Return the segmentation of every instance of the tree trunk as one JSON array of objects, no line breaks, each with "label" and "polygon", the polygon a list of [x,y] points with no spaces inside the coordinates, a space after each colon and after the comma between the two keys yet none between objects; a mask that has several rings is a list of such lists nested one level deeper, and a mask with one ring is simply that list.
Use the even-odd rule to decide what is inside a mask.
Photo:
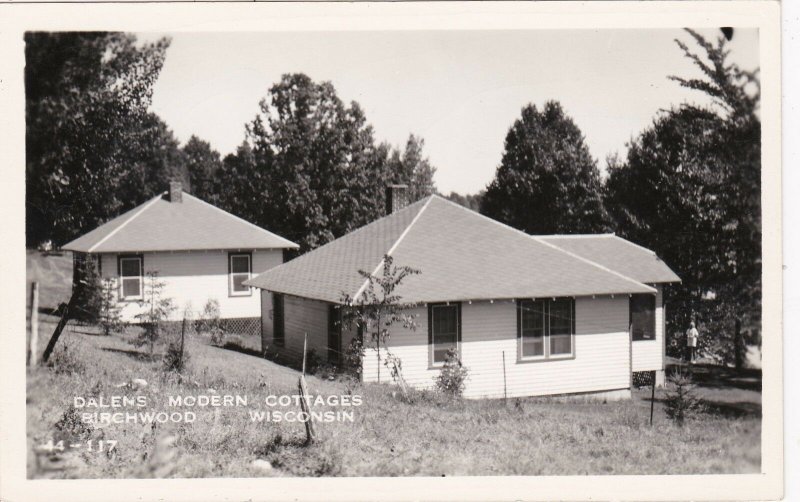
[{"label": "tree trunk", "polygon": [[735,366],[738,371],[744,368],[745,362],[746,349],[742,332],[740,319],[735,320],[734,340],[735,358]]}]

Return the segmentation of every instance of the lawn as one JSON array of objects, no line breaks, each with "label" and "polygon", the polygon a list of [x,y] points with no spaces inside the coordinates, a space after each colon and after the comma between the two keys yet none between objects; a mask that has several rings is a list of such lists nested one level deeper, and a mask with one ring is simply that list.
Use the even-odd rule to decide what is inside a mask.
[{"label": "lawn", "polygon": [[[305,447],[303,424],[295,422],[251,422],[248,411],[266,410],[266,396],[297,393],[298,372],[249,353],[259,341],[238,338],[227,348],[214,347],[204,335],[190,335],[185,342],[190,364],[183,377],[163,372],[159,346],[154,357],[128,343],[132,335],[98,336],[94,329],[70,324],[59,342],[59,365],[27,370],[28,476],[66,478],[299,476],[500,475],[752,473],[760,470],[761,403],[759,371],[742,374],[708,366],[697,368],[698,391],[707,402],[708,410],[680,428],[665,417],[662,390],[657,390],[653,426],[649,426],[649,390],[635,391],[632,400],[606,403],[560,402],[554,399],[450,400],[432,393],[417,393],[413,405],[402,401],[394,386],[357,384],[347,379],[311,375],[306,378],[311,395],[362,395],[363,405],[352,408],[354,422],[315,423],[319,441]],[[158,425],[127,423],[98,427],[82,425],[71,409],[74,397],[146,396],[146,409],[125,408],[121,411],[195,411],[196,422]],[[169,408],[167,395],[247,395],[249,407]],[[41,281],[64,280],[71,274],[49,271],[71,263],[64,257],[44,257],[29,254],[29,276]],[[84,448],[48,453],[37,447],[51,439],[78,442],[118,441],[113,452],[88,451]],[[70,288],[49,283],[43,309],[65,300]],[[46,342],[56,318],[44,315],[40,331]],[[148,384],[137,389],[125,384],[141,378]],[[325,404],[314,410],[341,410]]]}]

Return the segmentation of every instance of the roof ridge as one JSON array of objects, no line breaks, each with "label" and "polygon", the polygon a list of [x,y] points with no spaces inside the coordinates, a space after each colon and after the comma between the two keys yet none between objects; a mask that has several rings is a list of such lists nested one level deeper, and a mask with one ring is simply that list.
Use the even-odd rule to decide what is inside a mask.
[{"label": "roof ridge", "polygon": [[184,195],[216,210],[227,216],[268,234],[273,237],[286,242],[292,245],[291,247],[299,248],[298,244],[274,233],[257,225],[220,208],[193,195],[187,192],[182,191]]},{"label": "roof ridge", "polygon": [[[427,199],[420,209],[398,238],[385,254],[386,255],[390,256],[421,216],[430,204],[436,194],[431,194]],[[369,279],[367,278],[362,285],[356,292],[353,297],[353,301],[361,295],[369,283]],[[371,274],[374,276],[378,271],[384,262],[383,256]]]},{"label": "roof ridge", "polygon": [[595,262],[568,251],[548,242],[540,237],[534,236],[489,217],[472,210],[442,197],[438,196],[437,197],[463,210],[484,218],[489,221],[500,226],[530,238],[537,242],[557,250],[574,258],[594,266],[602,270],[649,289],[654,292],[658,290],[654,288],[618,272],[614,271]]},{"label": "roof ridge", "polygon": [[87,252],[90,253],[114,235],[141,214],[163,197],[166,192],[161,192],[156,196],[141,205],[141,209],[133,214],[126,220],[89,248]]}]

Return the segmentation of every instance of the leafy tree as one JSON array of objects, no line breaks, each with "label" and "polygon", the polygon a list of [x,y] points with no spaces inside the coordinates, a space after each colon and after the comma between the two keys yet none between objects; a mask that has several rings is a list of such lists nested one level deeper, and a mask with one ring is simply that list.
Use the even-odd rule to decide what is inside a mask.
[{"label": "leafy tree", "polygon": [[393,150],[389,162],[394,183],[408,184],[408,201],[413,202],[437,192],[433,177],[437,169],[430,164],[429,159],[423,155],[424,139],[410,135],[402,152],[398,149]]},{"label": "leafy tree", "polygon": [[583,135],[571,118],[567,116],[558,102],[548,101],[541,111],[531,104],[523,107],[521,117],[514,122],[505,139],[505,150],[495,176],[481,200],[481,213],[528,233],[539,234],[593,232],[605,230],[608,218],[602,202],[600,176],[595,160],[591,157]]},{"label": "leafy tree", "polygon": [[756,72],[746,72],[727,62],[726,39],[720,36],[715,46],[691,30],[687,30],[704,52],[701,58],[678,40],[678,45],[703,73],[703,79],[670,78],[689,88],[702,91],[712,98],[711,106],[686,105],[661,113],[651,126],[630,142],[626,161],[611,161],[605,193],[606,206],[613,215],[619,233],[657,252],[682,277],[682,283],[668,288],[666,298],[671,313],[668,322],[670,352],[677,355],[685,343],[682,334],[693,317],[702,333],[699,349],[725,362],[735,362],[740,368],[744,358],[744,330],[756,339],[760,326],[761,284],[760,127],[758,115],[759,92]]},{"label": "leafy tree", "polygon": [[380,384],[381,348],[387,353],[386,361],[395,380],[402,383],[401,364],[398,358],[390,353],[388,349],[391,326],[399,323],[406,329],[414,330],[417,326],[414,315],[406,313],[416,305],[401,302],[403,298],[395,291],[407,277],[419,274],[419,270],[406,266],[395,266],[391,255],[384,255],[381,276],[374,275],[370,272],[362,270],[357,271],[366,280],[366,287],[361,294],[353,298],[346,293],[342,292],[343,316],[343,323],[350,328],[357,327],[362,338],[356,342],[361,360],[365,348],[375,348],[377,362],[377,379]]},{"label": "leafy tree", "polygon": [[198,197],[210,202],[216,202],[221,186],[217,186],[215,182],[217,175],[222,168],[222,161],[218,152],[212,149],[209,143],[200,139],[193,134],[182,150],[185,157],[186,167],[189,180],[189,191]]},{"label": "leafy tree", "polygon": [[474,211],[480,211],[480,204],[485,192],[482,190],[475,194],[470,194],[462,195],[456,192],[452,191],[445,197],[449,200]]},{"label": "leafy tree", "polygon": [[[270,88],[268,96],[260,102],[260,113],[248,126],[248,142],[251,146],[252,172],[236,177],[235,192],[242,183],[252,184],[261,191],[242,203],[251,207],[242,211],[253,215],[252,221],[299,243],[303,252],[312,249],[371,221],[383,213],[385,185],[389,179],[388,148],[374,143],[372,127],[367,124],[363,111],[357,103],[344,104],[338,97],[331,82],[316,83],[304,74],[288,74]],[[244,193],[252,193],[251,189],[243,189]]]},{"label": "leafy tree", "polygon": [[26,136],[26,244],[31,247],[51,239],[57,244],[62,244],[143,201],[165,187],[153,187],[146,172],[173,165],[171,159],[158,163],[159,154],[178,146],[169,142],[170,135],[148,111],[153,87],[162,66],[169,40],[161,39],[153,43],[138,44],[135,36],[121,33],[91,32],[25,33]]}]

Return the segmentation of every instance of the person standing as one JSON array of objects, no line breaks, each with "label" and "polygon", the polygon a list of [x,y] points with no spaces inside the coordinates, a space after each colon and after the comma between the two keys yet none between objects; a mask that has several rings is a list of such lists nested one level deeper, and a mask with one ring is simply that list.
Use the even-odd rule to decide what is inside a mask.
[{"label": "person standing", "polygon": [[686,334],[686,340],[690,363],[694,362],[696,355],[696,349],[699,337],[699,333],[695,326],[695,322],[691,321],[689,329],[687,329]]}]

